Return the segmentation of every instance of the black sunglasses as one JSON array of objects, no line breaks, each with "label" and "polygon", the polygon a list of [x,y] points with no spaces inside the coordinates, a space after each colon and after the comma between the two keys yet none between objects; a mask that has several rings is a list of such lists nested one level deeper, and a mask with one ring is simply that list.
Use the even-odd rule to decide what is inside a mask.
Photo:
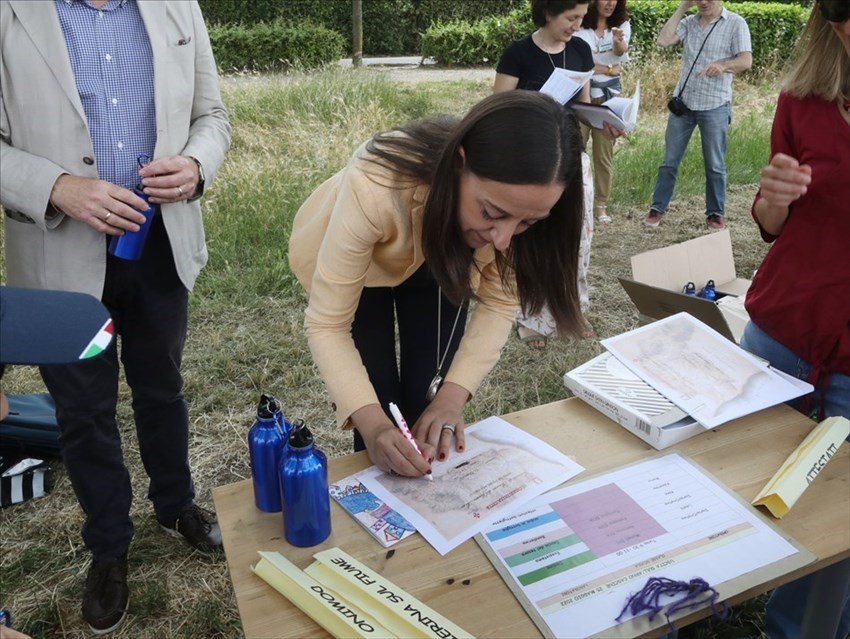
[{"label": "black sunglasses", "polygon": [[846,0],[820,0],[819,5],[820,12],[823,18],[829,22],[840,23],[850,19],[850,3]]}]

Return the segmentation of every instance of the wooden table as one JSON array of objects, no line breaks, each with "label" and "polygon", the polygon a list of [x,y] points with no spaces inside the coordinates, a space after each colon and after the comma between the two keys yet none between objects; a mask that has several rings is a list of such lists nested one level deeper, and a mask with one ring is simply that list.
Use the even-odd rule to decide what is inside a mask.
[{"label": "wooden table", "polygon": [[[351,517],[334,503],[332,507],[333,528],[331,536],[320,546],[306,549],[292,547],[283,540],[282,515],[262,513],[254,507],[251,480],[215,488],[213,494],[241,620],[247,638],[292,637],[327,637],[324,630],[250,571],[259,550],[279,551],[302,569],[311,564],[313,552],[336,546],[376,570],[477,637],[538,637],[542,636],[474,540],[469,540],[442,558],[419,534],[394,545],[392,554],[382,547]],[[750,502],[815,424],[784,405],[742,418],[671,447],[687,455]],[[654,455],[658,452],[580,400],[568,399],[507,415],[503,418],[566,453],[587,469],[573,481]],[[776,522],[777,527],[797,540],[819,558],[814,564],[746,591],[730,600],[732,604],[751,598],[788,581],[850,556],[850,445],[842,447],[785,518]],[[357,453],[330,460],[330,481],[338,480],[370,465],[366,453]],[[701,610],[684,620],[690,622],[708,614]]]}]

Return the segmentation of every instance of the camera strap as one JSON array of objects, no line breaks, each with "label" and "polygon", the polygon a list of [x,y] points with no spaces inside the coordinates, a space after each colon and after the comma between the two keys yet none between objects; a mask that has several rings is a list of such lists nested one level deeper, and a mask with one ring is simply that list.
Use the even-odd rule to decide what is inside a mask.
[{"label": "camera strap", "polygon": [[686,84],[689,79],[697,61],[708,39],[713,31],[719,23],[722,15],[716,19],[711,28],[709,32],[704,39],[695,58],[687,75],[678,93],[677,97],[681,97],[684,91]]}]

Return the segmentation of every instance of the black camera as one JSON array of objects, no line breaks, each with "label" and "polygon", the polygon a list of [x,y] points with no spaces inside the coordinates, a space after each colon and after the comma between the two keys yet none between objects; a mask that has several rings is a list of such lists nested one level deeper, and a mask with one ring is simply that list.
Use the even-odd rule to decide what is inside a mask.
[{"label": "black camera", "polygon": [[670,112],[677,116],[682,116],[689,112],[689,109],[680,96],[673,96],[668,102],[667,107]]}]

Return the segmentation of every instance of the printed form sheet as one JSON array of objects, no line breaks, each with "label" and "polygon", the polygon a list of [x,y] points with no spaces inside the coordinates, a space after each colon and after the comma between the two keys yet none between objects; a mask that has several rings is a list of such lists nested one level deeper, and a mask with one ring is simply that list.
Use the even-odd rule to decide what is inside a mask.
[{"label": "printed form sheet", "polygon": [[514,593],[538,614],[548,628],[540,628],[545,636],[568,637],[587,637],[618,625],[617,618],[631,594],[640,590],[651,576],[687,581],[698,576],[715,586],[797,553],[795,547],[767,525],[752,510],[679,454],[669,454],[547,493],[489,527],[478,540]]},{"label": "printed form sheet", "polygon": [[453,452],[446,461],[432,463],[433,482],[422,478],[414,479],[390,475],[373,466],[359,475],[359,479],[373,494],[407,519],[439,553],[444,555],[517,506],[572,478],[585,469],[551,446],[497,417],[491,417],[465,428],[466,448],[462,453]]}]

